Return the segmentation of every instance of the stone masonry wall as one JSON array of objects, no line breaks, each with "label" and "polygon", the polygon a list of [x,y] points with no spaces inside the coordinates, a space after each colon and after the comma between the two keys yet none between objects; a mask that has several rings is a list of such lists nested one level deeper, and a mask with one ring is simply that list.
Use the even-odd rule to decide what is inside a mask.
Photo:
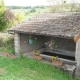
[{"label": "stone masonry wall", "polygon": [[44,44],[44,45],[48,50],[53,52],[54,53],[55,52],[62,55],[70,56],[75,57],[75,53],[76,43],[71,39],[62,38],[56,37],[46,36],[44,42],[45,43],[48,41],[54,40],[56,42],[56,46],[58,47],[51,49],[49,48],[51,47],[49,47]]},{"label": "stone masonry wall", "polygon": [[20,50],[20,34],[16,33],[14,33],[14,41],[15,53],[16,56],[19,56]]},{"label": "stone masonry wall", "polygon": [[[15,51],[17,56],[20,50],[20,48],[23,53],[30,52],[35,49],[40,49],[45,47],[49,48],[50,47],[45,46],[45,42],[52,40],[56,41],[56,43],[57,47],[54,49],[58,49],[59,51],[59,49],[65,51],[69,51],[71,52],[69,53],[74,52],[71,54],[75,56],[75,49],[76,45],[74,41],[71,39],[60,38],[48,36],[32,35],[33,38],[37,38],[37,42],[33,44],[29,44],[27,41],[27,40],[30,35],[31,34],[20,34],[22,33],[19,34],[15,33],[15,39],[14,37],[15,41],[15,45],[14,43],[15,47]],[[25,44],[25,42],[26,42],[26,43]],[[64,52],[63,53],[64,55]],[[66,54],[66,53],[65,52],[65,54]],[[69,54],[68,53],[68,55],[69,55]]]},{"label": "stone masonry wall", "polygon": [[[30,35],[28,34],[20,34],[21,37],[20,38],[21,41],[20,42],[21,48],[23,53],[30,52],[34,50],[35,49],[40,49],[44,47],[44,37],[39,35],[31,35],[32,37],[37,38],[37,42],[33,44],[29,44],[27,41],[27,40]],[[26,43],[25,44],[25,42],[26,42]]]},{"label": "stone masonry wall", "polygon": [[75,52],[76,43],[71,39],[62,38],[54,37],[46,36],[45,38],[45,42],[53,40],[55,41],[57,46],[56,49],[58,49],[70,51]]},{"label": "stone masonry wall", "polygon": [[76,63],[77,67],[76,72],[76,76],[80,76],[80,38],[76,43],[76,50],[75,57],[77,64]]}]

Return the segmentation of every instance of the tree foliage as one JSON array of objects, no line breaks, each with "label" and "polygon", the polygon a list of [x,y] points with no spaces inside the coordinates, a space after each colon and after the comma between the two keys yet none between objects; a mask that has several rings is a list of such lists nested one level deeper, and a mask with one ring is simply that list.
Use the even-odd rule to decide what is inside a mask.
[{"label": "tree foliage", "polygon": [[36,12],[36,9],[34,8],[33,7],[30,11],[30,13],[32,13]]},{"label": "tree foliage", "polygon": [[[3,0],[0,0],[0,31],[5,31],[7,29],[18,23],[18,22],[20,22],[22,18],[20,17],[20,15],[18,15],[18,17],[17,17],[12,13],[12,11],[10,11],[9,9],[6,9],[6,7],[5,8],[4,1]],[[21,19],[20,18],[21,18]]]},{"label": "tree foliage", "polygon": [[19,13],[18,13],[14,16],[16,17],[16,21],[17,23],[22,22],[23,18],[23,14]]},{"label": "tree foliage", "polygon": [[44,9],[46,6],[41,5],[43,6],[6,6],[7,8],[12,9],[32,9],[33,8],[38,9],[39,8]]},{"label": "tree foliage", "polygon": [[5,7],[3,0],[0,0],[0,30],[4,30],[3,29],[6,24],[5,21],[6,21],[5,18],[5,13],[4,15]]},{"label": "tree foliage", "polygon": [[4,1],[2,0],[0,0],[0,12],[3,12],[5,9]]},{"label": "tree foliage", "polygon": [[54,4],[49,7],[51,13],[52,12],[80,12],[80,4],[78,3],[76,3],[72,0],[72,2],[71,3],[67,3],[67,0],[62,0],[62,3],[60,4],[56,1],[60,1],[58,0],[52,0],[50,1],[57,3],[55,4]]},{"label": "tree foliage", "polygon": [[8,9],[7,8],[4,12],[4,14],[5,20],[4,18],[6,25],[4,26],[5,28],[4,29],[10,28],[11,26],[15,24],[14,21],[16,19],[13,13]]},{"label": "tree foliage", "polygon": [[1,10],[0,14],[1,12],[0,19],[0,31],[4,31],[8,28],[12,26],[14,23],[15,16],[14,15],[9,9],[6,9],[2,12]]}]

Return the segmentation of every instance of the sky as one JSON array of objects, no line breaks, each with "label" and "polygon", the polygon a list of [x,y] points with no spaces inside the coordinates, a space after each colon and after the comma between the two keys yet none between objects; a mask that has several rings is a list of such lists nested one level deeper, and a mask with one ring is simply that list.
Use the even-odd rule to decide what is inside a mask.
[{"label": "sky", "polygon": [[[44,5],[50,5],[51,4],[49,0],[4,0],[6,6],[12,6],[10,5],[21,6],[31,6]],[[77,3],[80,3],[80,0],[65,0],[69,3],[73,1]],[[55,0],[59,3],[61,3],[62,0]]]},{"label": "sky", "polygon": [[29,6],[42,5],[48,5],[48,4],[47,0],[4,0],[6,6],[12,5],[21,6]]}]

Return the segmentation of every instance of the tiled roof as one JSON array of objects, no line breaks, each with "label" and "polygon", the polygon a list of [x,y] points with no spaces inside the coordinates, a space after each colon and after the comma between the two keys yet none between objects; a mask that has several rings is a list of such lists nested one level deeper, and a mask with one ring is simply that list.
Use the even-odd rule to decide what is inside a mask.
[{"label": "tiled roof", "polygon": [[28,33],[42,35],[48,35],[59,36],[60,38],[60,36],[64,37],[68,37],[73,38],[79,35],[80,33],[80,13],[74,12],[69,12],[65,13],[46,13],[40,14],[26,21],[22,22],[17,25],[12,27],[13,28],[8,29],[11,31],[22,33]]}]

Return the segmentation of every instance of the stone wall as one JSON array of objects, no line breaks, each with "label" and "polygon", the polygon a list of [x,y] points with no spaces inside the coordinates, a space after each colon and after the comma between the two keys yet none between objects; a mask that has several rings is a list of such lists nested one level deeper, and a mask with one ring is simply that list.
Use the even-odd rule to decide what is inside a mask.
[{"label": "stone wall", "polygon": [[[20,42],[21,48],[23,53],[30,52],[35,49],[45,48],[43,47],[50,48],[48,47],[44,44],[48,41],[53,40],[56,42],[57,47],[53,49],[56,49],[63,50],[63,53],[65,51],[70,51],[70,53],[68,55],[72,52],[72,56],[73,54],[75,57],[75,53],[76,43],[71,39],[62,38],[47,36],[33,35],[32,36],[33,38],[37,38],[38,39],[36,43],[34,44],[29,44],[27,41],[27,40],[30,35],[31,34],[20,34]],[[25,42],[26,40],[26,44]],[[65,53],[66,53],[67,52],[65,52]]]},{"label": "stone wall", "polygon": [[[28,34],[20,34],[20,43],[22,52],[25,53],[30,52],[35,49],[40,49],[44,47],[44,37],[39,35],[40,36],[36,35],[32,35],[33,38],[37,38],[37,42],[32,44],[29,44],[27,41],[27,40],[30,35]],[[25,42],[26,40],[26,44]]]},{"label": "stone wall", "polygon": [[14,42],[15,54],[17,56],[19,56],[20,50],[20,34],[16,33],[14,33]]},{"label": "stone wall", "polygon": [[[61,38],[55,37],[46,36],[44,41],[46,42],[52,40],[54,40],[56,43],[57,47],[54,49],[59,49],[69,51],[75,52],[76,44],[72,39]],[[46,45],[46,47],[47,47],[47,46]]]},{"label": "stone wall", "polygon": [[75,57],[77,64],[76,65],[77,67],[76,72],[76,76],[80,76],[80,38],[76,43],[76,50]]},{"label": "stone wall", "polygon": [[46,51],[52,52],[57,54],[64,55],[68,56],[75,57],[75,53],[76,43],[71,39],[62,38],[54,37],[46,36],[44,40],[45,43],[48,41],[54,40],[56,42],[56,46],[58,47],[50,49],[50,47],[49,47],[44,44],[45,48],[46,46]]},{"label": "stone wall", "polygon": [[[75,57],[75,47],[76,47],[76,43],[72,39],[58,38],[57,37],[51,37],[51,36],[40,36],[40,35],[32,35],[33,38],[37,38],[37,42],[33,44],[29,44],[29,42],[27,42],[27,40],[29,38],[30,34],[22,34],[21,32],[20,34],[15,33],[15,38],[14,39],[15,39],[15,44],[14,45],[15,45],[15,51],[18,54],[18,53],[21,48],[21,50],[23,53],[26,53],[26,52],[31,52],[32,50],[34,50],[34,49],[40,49],[46,47],[46,48],[50,48],[45,45],[45,44],[47,41],[54,40],[56,43],[57,47],[52,50],[55,50],[55,51],[60,50],[59,52],[63,53],[64,56],[64,52],[65,54],[68,54],[68,55],[71,54],[72,51],[72,56],[74,56]],[[66,53],[65,51],[67,51]],[[69,51],[70,51],[70,54]],[[61,50],[63,50],[61,51]],[[55,49],[56,49],[56,50]]]}]

